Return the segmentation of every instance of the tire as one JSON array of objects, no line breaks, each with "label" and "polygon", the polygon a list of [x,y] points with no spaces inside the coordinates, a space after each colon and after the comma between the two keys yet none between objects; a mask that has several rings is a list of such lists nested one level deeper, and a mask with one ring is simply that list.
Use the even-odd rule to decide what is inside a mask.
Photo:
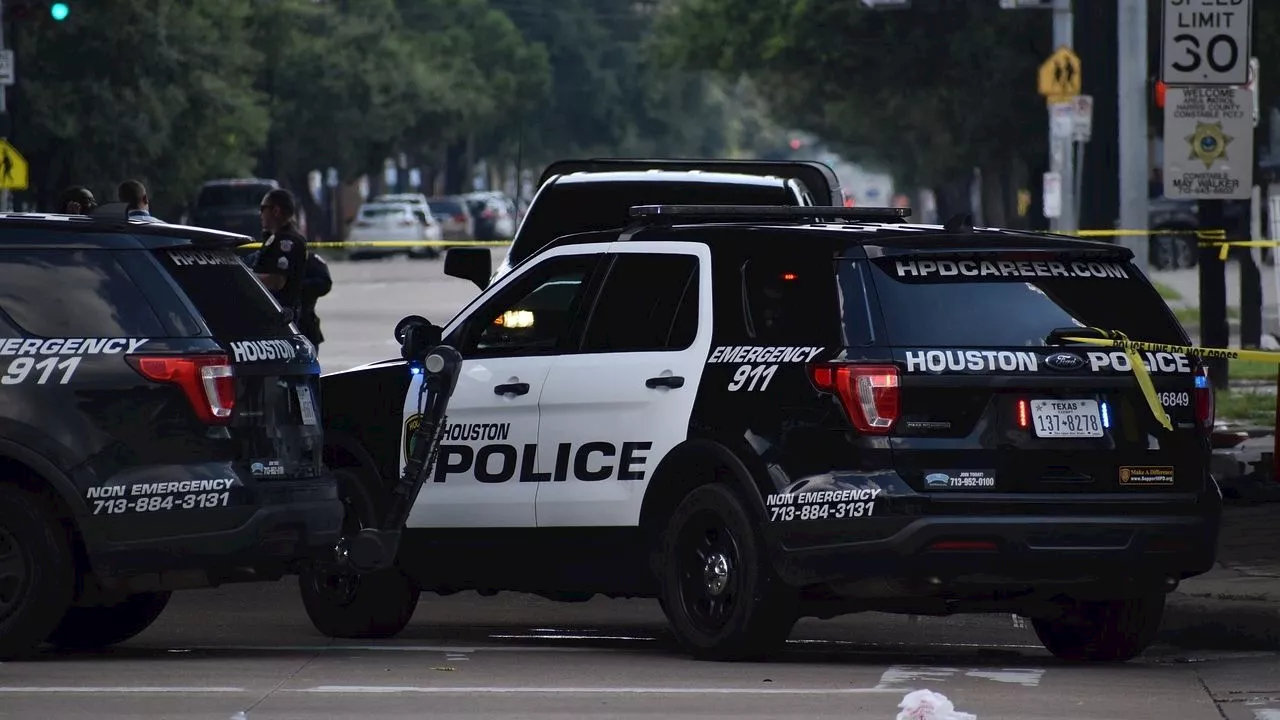
[{"label": "tire", "polygon": [[1165,594],[1156,594],[1137,599],[1109,601],[1072,602],[1068,604],[1063,618],[1053,620],[1033,619],[1033,627],[1038,637],[1047,650],[1058,658],[1073,661],[1100,662],[1125,662],[1139,655],[1153,641],[1161,623],[1165,602]]},{"label": "tire", "polygon": [[133,595],[121,602],[111,606],[70,608],[59,625],[47,638],[47,642],[59,647],[69,649],[83,649],[103,647],[123,642],[143,632],[157,620],[169,603],[172,593],[167,591]]},{"label": "tire", "polygon": [[[308,566],[299,573],[299,584],[304,608],[314,627],[326,636],[337,638],[389,638],[401,632],[411,619],[418,603],[420,592],[416,585],[396,567],[363,575],[335,572],[316,566]],[[343,530],[344,537],[353,536],[361,527],[372,525],[376,503],[370,493],[363,474],[352,468],[338,468],[333,470],[346,511]]]},{"label": "tire", "polygon": [[672,512],[661,538],[663,563],[660,578],[660,602],[678,641],[686,651],[699,660],[760,660],[782,647],[798,618],[798,593],[776,577],[765,554],[763,540],[741,499],[725,484],[708,484],[692,490]]},{"label": "tire", "polygon": [[59,624],[73,599],[76,572],[74,557],[62,527],[46,504],[38,497],[14,486],[0,484],[0,660],[20,658],[33,652]]}]

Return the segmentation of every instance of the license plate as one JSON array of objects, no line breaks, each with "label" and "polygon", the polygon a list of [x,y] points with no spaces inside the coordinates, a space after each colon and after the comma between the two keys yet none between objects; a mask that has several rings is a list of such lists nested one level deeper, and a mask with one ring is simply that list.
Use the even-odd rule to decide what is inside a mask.
[{"label": "license plate", "polygon": [[296,390],[303,423],[306,425],[314,426],[319,424],[309,386],[299,385]]},{"label": "license plate", "polygon": [[1031,401],[1031,412],[1033,425],[1036,436],[1044,438],[1076,438],[1099,437],[1104,436],[1098,402],[1094,400],[1073,400],[1041,399]]}]

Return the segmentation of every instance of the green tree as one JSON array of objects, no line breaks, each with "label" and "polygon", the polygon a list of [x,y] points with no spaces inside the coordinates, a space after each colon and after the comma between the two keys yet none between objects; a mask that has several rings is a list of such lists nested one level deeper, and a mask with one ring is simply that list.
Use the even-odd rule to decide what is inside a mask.
[{"label": "green tree", "polygon": [[217,3],[191,3],[180,0],[114,0],[108,5],[83,2],[65,22],[55,23],[33,16],[8,28],[20,78],[9,94],[13,128],[11,139],[29,161],[30,189],[14,200],[36,203],[41,209],[53,209],[58,192],[68,184],[88,184],[102,201],[114,200],[115,184],[131,176],[147,182],[157,214],[176,218],[184,199],[208,176],[248,173],[267,126],[267,118],[251,85],[259,57],[245,32],[250,0],[221,0]]},{"label": "green tree", "polygon": [[857,0],[822,2],[759,0],[673,0],[660,21],[666,60],[684,67],[716,70],[733,78],[746,72],[770,99],[774,116],[785,124],[816,133],[846,155],[860,162],[890,166],[901,182],[935,187],[942,205],[967,207],[966,189],[974,167],[982,167],[986,177],[1004,177],[1021,160],[1046,154],[1044,100],[1034,92],[1037,67],[1051,49],[1048,13],[1002,11],[994,1],[934,0],[914,4],[908,12],[867,11]]},{"label": "green tree", "polygon": [[500,161],[514,157],[520,145],[520,129],[523,116],[544,104],[549,96],[551,81],[550,63],[545,46],[529,42],[506,14],[482,0],[399,0],[405,26],[416,35],[422,66],[430,69],[440,81],[439,87],[417,111],[417,118],[408,132],[404,150],[435,165],[442,165],[452,191],[460,191],[472,164],[482,156]]}]

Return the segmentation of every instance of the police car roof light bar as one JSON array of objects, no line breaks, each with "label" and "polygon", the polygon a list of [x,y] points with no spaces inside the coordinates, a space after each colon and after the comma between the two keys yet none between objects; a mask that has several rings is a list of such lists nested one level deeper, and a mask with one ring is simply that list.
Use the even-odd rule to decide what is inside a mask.
[{"label": "police car roof light bar", "polygon": [[631,217],[652,222],[669,219],[686,221],[721,220],[749,222],[763,220],[809,219],[820,220],[841,220],[857,222],[904,222],[912,213],[911,208],[881,207],[739,205],[640,205],[629,208]]}]

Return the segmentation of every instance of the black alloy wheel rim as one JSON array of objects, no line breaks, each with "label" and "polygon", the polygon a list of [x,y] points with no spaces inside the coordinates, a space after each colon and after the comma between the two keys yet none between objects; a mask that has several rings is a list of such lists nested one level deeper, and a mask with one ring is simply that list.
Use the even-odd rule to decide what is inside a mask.
[{"label": "black alloy wheel rim", "polygon": [[341,606],[349,605],[354,599],[360,584],[359,574],[342,566],[343,556],[347,551],[350,541],[362,528],[358,510],[349,493],[342,493],[341,501],[345,509],[341,536],[334,550],[334,557],[331,561],[317,563],[311,578],[311,584],[314,591],[331,602]]},{"label": "black alloy wheel rim", "polygon": [[30,567],[22,547],[15,536],[8,528],[0,527],[0,622],[8,619],[20,606],[28,589],[30,580],[29,575]]},{"label": "black alloy wheel rim", "polygon": [[686,521],[678,537],[676,567],[681,606],[687,618],[700,632],[711,635],[721,632],[730,621],[739,606],[741,589],[741,554],[738,542],[721,518],[710,510],[700,512]]}]

